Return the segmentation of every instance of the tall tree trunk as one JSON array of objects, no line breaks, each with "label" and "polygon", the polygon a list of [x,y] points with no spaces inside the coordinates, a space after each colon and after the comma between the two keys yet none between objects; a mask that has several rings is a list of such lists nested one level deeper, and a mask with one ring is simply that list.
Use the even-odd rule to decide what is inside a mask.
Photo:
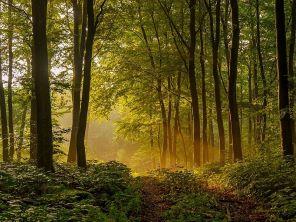
[{"label": "tall tree trunk", "polygon": [[281,143],[283,151],[284,156],[292,156],[294,152],[293,148],[292,139],[291,121],[291,117],[289,109],[289,90],[288,67],[287,61],[286,40],[285,17],[284,4],[284,0],[275,0],[276,22],[276,32],[277,40],[276,44],[277,46],[277,67],[279,86],[279,102],[281,133]]},{"label": "tall tree trunk", "polygon": [[189,26],[190,32],[190,42],[188,51],[189,53],[189,62],[188,69],[190,88],[190,92],[192,101],[193,122],[194,130],[193,134],[194,148],[193,152],[194,154],[194,166],[200,166],[201,157],[200,156],[201,152],[200,145],[201,145],[200,140],[200,127],[199,110],[199,106],[197,90],[197,86],[195,72],[195,60],[196,38],[196,32],[195,28],[196,18],[195,12],[196,14],[196,0],[190,0],[189,2],[190,18],[190,22]]},{"label": "tall tree trunk", "polygon": [[264,142],[265,138],[267,123],[267,119],[266,110],[265,110],[267,106],[267,84],[265,72],[261,47],[261,43],[260,24],[260,19],[259,4],[259,0],[256,0],[256,33],[257,43],[256,45],[259,63],[260,73],[263,85],[263,103],[262,108],[263,106],[262,122],[261,137],[261,141]]},{"label": "tall tree trunk", "polygon": [[73,9],[74,15],[74,35],[73,50],[74,54],[73,65],[74,65],[73,74],[72,98],[73,102],[72,119],[72,126],[70,142],[67,163],[74,163],[77,159],[76,149],[77,141],[77,134],[79,121],[80,105],[81,84],[82,80],[83,60],[83,56],[85,49],[86,27],[87,18],[86,7],[86,1],[84,0],[84,3],[82,7],[81,0],[72,0]]},{"label": "tall tree trunk", "polygon": [[47,5],[47,0],[32,0],[33,35],[32,75],[34,79],[37,106],[37,139],[38,143],[37,150],[37,165],[38,167],[48,171],[53,171],[53,142],[51,114],[50,89],[49,80],[48,60],[47,41],[46,31]]},{"label": "tall tree trunk", "polygon": [[19,141],[17,149],[17,161],[20,162],[21,162],[22,155],[22,151],[24,138],[24,133],[26,121],[27,110],[28,106],[27,102],[26,100],[23,108],[23,110],[21,119],[21,123],[19,131]]},{"label": "tall tree trunk", "polygon": [[209,124],[209,142],[211,146],[211,148],[214,148],[215,146],[215,138],[213,126],[213,119],[212,108],[210,108],[209,111],[209,117],[210,115]]},{"label": "tall tree trunk", "polygon": [[189,168],[188,167],[188,158],[186,146],[184,138],[182,131],[181,125],[180,123],[180,119],[178,119],[178,127],[182,142],[183,149],[184,153],[185,163],[185,169]]},{"label": "tall tree trunk", "polygon": [[173,161],[174,157],[173,156],[173,152],[172,148],[173,144],[172,133],[171,123],[172,115],[172,103],[171,86],[171,77],[168,77],[168,109],[168,122],[167,120],[168,126],[168,146],[170,157],[170,165],[172,168],[174,164]]},{"label": "tall tree trunk", "polygon": [[36,99],[35,90],[32,89],[31,94],[31,105],[30,124],[30,162],[35,163],[37,159],[37,108]]},{"label": "tall tree trunk", "polygon": [[212,46],[212,69],[214,81],[215,93],[215,100],[216,106],[217,120],[220,145],[219,143],[220,149],[220,160],[221,164],[225,164],[225,136],[223,120],[222,109],[221,97],[220,86],[220,79],[218,71],[218,54],[219,50],[220,34],[220,15],[221,1],[217,0],[215,10],[216,8],[215,21],[215,31],[214,28],[214,21],[212,13],[212,5],[207,3],[207,6],[210,18],[210,27]]},{"label": "tall tree trunk", "polygon": [[201,68],[202,86],[202,100],[203,120],[202,131],[203,151],[203,162],[204,164],[208,162],[209,161],[208,156],[208,150],[207,131],[207,109],[206,90],[206,81],[205,76],[206,78],[205,64],[204,45],[203,36],[204,32],[203,28],[204,24],[202,23],[201,22],[200,29],[200,64]]},{"label": "tall tree trunk", "polygon": [[[82,99],[80,108],[79,125],[77,136],[77,162],[78,166],[82,168],[86,168],[86,162],[85,139],[85,134],[87,122],[89,102],[90,87],[91,81],[91,73],[92,59],[94,39],[95,34],[96,30],[96,25],[94,14],[94,4],[93,0],[87,0],[87,12],[88,24],[86,44],[84,62],[84,67],[83,78],[84,76],[83,84]],[[101,9],[105,5],[101,5]]]},{"label": "tall tree trunk", "polygon": [[13,110],[12,93],[12,89],[13,69],[13,55],[12,46],[13,32],[12,13],[12,4],[13,4],[12,0],[8,0],[8,56],[9,60],[8,69],[8,116],[9,134],[10,144],[9,155],[11,160],[13,160],[14,154],[14,135],[13,116]]},{"label": "tall tree trunk", "polygon": [[[229,77],[230,54],[229,49],[228,29],[229,10],[229,0],[225,0],[225,6],[224,16],[221,16],[222,20],[223,36],[225,50],[227,67],[227,73]],[[232,158],[233,151],[232,142],[231,122],[230,119],[230,113],[229,111],[228,118],[228,159],[231,160]]]},{"label": "tall tree trunk", "polygon": [[179,121],[180,105],[181,85],[181,72],[178,72],[177,79],[177,94],[175,100],[174,109],[175,107],[174,124],[174,138],[172,150],[173,155],[173,159],[172,164],[173,162],[173,167],[177,166],[176,165],[177,149],[177,144],[178,134],[180,133],[179,124],[178,125]]},{"label": "tall tree trunk", "polygon": [[168,125],[166,111],[162,93],[162,86],[161,88],[162,83],[160,78],[158,78],[157,83],[157,89],[160,106],[161,112],[162,121],[163,135],[163,140],[161,156],[161,163],[160,161],[161,168],[165,168],[166,166],[167,155],[168,143]]},{"label": "tall tree trunk", "polygon": [[238,59],[239,41],[240,30],[239,25],[239,17],[238,0],[230,0],[231,7],[232,11],[232,42],[230,60],[229,84],[228,94],[229,102],[229,107],[231,118],[232,139],[233,143],[233,155],[234,161],[242,160],[241,133],[238,110],[237,101],[237,91],[236,87],[237,79],[237,63]]},{"label": "tall tree trunk", "polygon": [[252,104],[252,72],[251,63],[248,67],[248,96],[249,108],[250,106],[248,113],[248,148],[251,149],[252,145],[252,113],[252,108],[251,110]]},{"label": "tall tree trunk", "polygon": [[[2,50],[0,50],[0,101],[1,119],[2,145],[3,148],[2,153],[3,160],[4,162],[8,162],[9,160],[9,156],[8,137],[8,133],[7,118],[6,107],[5,98],[5,94],[3,84],[2,75]],[[0,41],[0,45],[1,47],[1,43]]]},{"label": "tall tree trunk", "polygon": [[[289,51],[289,56],[288,67],[290,83],[290,89],[291,93],[290,106],[293,113],[294,109],[294,101],[296,97],[295,84],[294,76],[295,78],[294,69],[294,60],[295,46],[296,36],[295,38],[296,26],[296,0],[293,0],[291,12],[292,12],[291,17],[292,18],[290,30],[290,34]],[[294,145],[294,149],[295,151],[296,143],[296,138],[295,119],[295,113],[291,121],[293,145]]]}]

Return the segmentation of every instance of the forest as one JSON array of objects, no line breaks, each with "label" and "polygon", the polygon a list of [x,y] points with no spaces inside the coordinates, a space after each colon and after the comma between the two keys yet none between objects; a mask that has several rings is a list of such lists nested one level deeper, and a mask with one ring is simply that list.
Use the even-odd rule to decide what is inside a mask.
[{"label": "forest", "polygon": [[296,113],[296,73],[295,69],[296,17],[296,0],[0,0],[0,112],[1,116],[0,149],[0,222],[35,222],[96,222],[185,222],[228,221],[241,222],[264,221],[269,222],[296,221]]}]

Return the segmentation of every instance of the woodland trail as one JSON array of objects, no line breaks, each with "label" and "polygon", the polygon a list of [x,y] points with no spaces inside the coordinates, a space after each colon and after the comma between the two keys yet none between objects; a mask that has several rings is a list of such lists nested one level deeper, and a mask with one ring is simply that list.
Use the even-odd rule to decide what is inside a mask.
[{"label": "woodland trail", "polygon": [[216,189],[209,189],[208,192],[212,193],[216,198],[222,211],[226,212],[228,221],[239,222],[262,222],[267,220],[267,217],[266,212],[260,211],[257,209],[261,209],[262,206],[258,203],[252,198],[245,196],[241,197],[229,190],[223,191],[218,188],[214,188]]},{"label": "woodland trail", "polygon": [[[218,203],[218,209],[226,214],[226,221],[239,222],[261,222],[267,221],[267,214],[262,210],[262,206],[253,199],[249,197],[245,196],[241,197],[229,190],[223,190],[218,187],[212,188],[206,187],[204,191],[206,193],[208,193],[214,196]],[[142,188],[141,192],[142,198],[142,209],[141,222],[161,222],[166,220],[163,217],[163,213],[170,208],[173,204],[165,199],[164,196],[167,192],[162,183],[155,178],[151,177],[142,177]],[[209,219],[208,222],[213,220]]]},{"label": "woodland trail", "polygon": [[156,178],[150,177],[143,177],[142,180],[142,188],[141,192],[142,196],[142,210],[141,221],[144,222],[149,222],[153,221],[158,222],[165,221],[162,219],[162,215],[171,205],[171,203],[167,202],[163,197],[163,196],[166,192],[162,185]]}]

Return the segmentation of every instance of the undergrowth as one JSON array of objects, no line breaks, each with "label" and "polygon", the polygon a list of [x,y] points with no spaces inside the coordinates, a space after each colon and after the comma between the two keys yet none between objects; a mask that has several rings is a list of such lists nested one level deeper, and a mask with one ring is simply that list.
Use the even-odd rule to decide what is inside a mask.
[{"label": "undergrowth", "polygon": [[273,157],[261,155],[263,156],[254,158],[244,162],[230,164],[222,167],[218,164],[210,164],[201,169],[197,173],[198,177],[206,180],[208,184],[214,186],[218,184],[224,189],[233,189],[238,195],[245,196],[250,196],[254,198],[259,202],[262,202],[264,206],[268,209],[269,219],[272,221],[296,221],[296,167],[295,162],[285,160],[280,156],[274,155]]},{"label": "undergrowth", "polygon": [[125,165],[115,162],[106,163],[90,166],[87,171],[80,171],[72,167],[61,165],[56,166],[56,172],[52,174],[45,174],[34,167],[29,165],[1,165],[0,176],[0,221],[40,221],[44,222],[55,221],[117,221],[121,222],[128,221],[139,221],[140,209],[140,197],[137,182],[133,178],[129,169]]}]

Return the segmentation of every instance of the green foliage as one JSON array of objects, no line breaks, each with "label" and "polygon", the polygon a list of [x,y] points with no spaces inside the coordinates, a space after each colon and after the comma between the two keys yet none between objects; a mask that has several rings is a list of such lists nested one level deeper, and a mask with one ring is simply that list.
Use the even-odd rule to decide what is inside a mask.
[{"label": "green foliage", "polygon": [[113,162],[103,164],[91,165],[87,171],[79,171],[73,167],[63,166],[57,166],[57,170],[55,173],[48,175],[29,165],[2,165],[0,173],[0,221],[58,221],[139,221],[140,207],[140,196],[138,191],[138,187],[132,177],[130,171],[125,165]]},{"label": "green foliage", "polygon": [[196,174],[195,176],[193,172],[186,170],[173,172],[168,170],[161,170],[159,171],[155,171],[154,173],[159,179],[163,184],[164,188],[168,191],[168,196],[169,194],[172,198],[170,199],[174,199],[177,196],[184,194],[187,194],[194,193],[201,190],[202,188],[202,183],[201,181],[197,179]]},{"label": "green foliage", "polygon": [[227,165],[216,171],[218,174],[213,174],[209,175],[207,170],[205,170],[205,174],[200,174],[209,180],[215,179],[217,183],[225,183],[226,187],[234,188],[239,193],[242,195],[250,195],[265,203],[265,206],[271,208],[271,213],[276,216],[280,220],[293,220],[296,216],[296,166],[294,162],[290,162],[277,155],[271,156],[263,156],[254,158],[244,162]]},{"label": "green foliage", "polygon": [[198,193],[192,194],[182,195],[175,205],[172,206],[165,214],[166,221],[178,222],[185,221],[196,221],[200,222],[205,221],[225,221],[225,215],[219,210],[218,205],[215,199],[211,196],[205,193]]},{"label": "green foliage", "polygon": [[166,221],[172,221],[176,222],[187,221],[223,221],[225,217],[223,210],[219,209],[218,203],[213,195],[205,191],[205,183],[196,176],[193,172],[185,170],[181,171],[172,172],[168,170],[162,170],[154,172],[154,173],[159,179],[166,193],[163,198],[170,202],[172,206],[164,212],[164,217]]}]

